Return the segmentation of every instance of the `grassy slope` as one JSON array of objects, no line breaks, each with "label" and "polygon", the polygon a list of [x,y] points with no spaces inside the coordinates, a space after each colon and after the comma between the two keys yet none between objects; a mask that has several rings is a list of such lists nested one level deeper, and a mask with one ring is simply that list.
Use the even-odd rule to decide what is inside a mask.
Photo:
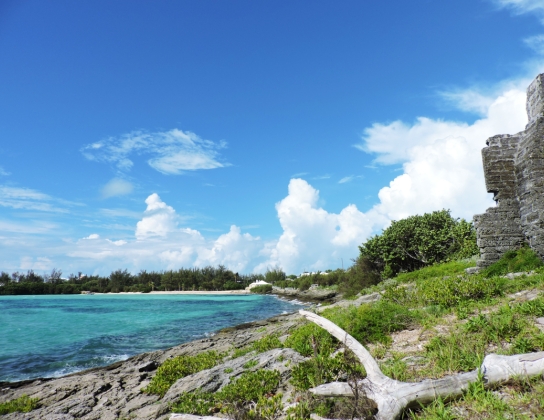
[{"label": "grassy slope", "polygon": [[[386,374],[398,380],[417,381],[472,370],[478,367],[487,353],[512,354],[544,350],[544,335],[535,319],[544,316],[544,270],[537,268],[535,274],[521,276],[511,280],[498,276],[484,277],[488,273],[468,276],[463,273],[465,268],[475,264],[470,261],[446,263],[403,275],[367,291],[382,290],[384,297],[380,302],[362,307],[336,311],[332,309],[325,315],[350,332],[370,349]],[[474,384],[463,398],[447,403],[439,401],[418,411],[407,413],[409,419],[455,419],[459,418],[480,419],[544,419],[544,383],[540,377],[530,380],[519,378],[494,390],[485,390],[481,383]]]}]

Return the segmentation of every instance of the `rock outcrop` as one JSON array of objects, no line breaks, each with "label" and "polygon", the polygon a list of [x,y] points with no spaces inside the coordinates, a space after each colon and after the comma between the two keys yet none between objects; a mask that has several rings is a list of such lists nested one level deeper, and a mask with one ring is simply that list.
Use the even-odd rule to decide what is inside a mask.
[{"label": "rock outcrop", "polygon": [[544,74],[539,74],[527,89],[527,112],[529,120],[525,130],[513,135],[496,135],[487,140],[487,147],[482,150],[483,164],[487,191],[494,194],[494,199],[497,203],[496,207],[490,208],[483,214],[474,216],[474,220],[481,257],[478,263],[478,268],[485,268],[498,260],[506,251],[518,248],[526,243],[544,259]]}]

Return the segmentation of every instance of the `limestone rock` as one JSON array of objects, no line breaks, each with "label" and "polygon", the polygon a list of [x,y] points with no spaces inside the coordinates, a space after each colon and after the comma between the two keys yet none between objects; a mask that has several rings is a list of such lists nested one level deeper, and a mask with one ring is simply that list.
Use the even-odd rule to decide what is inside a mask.
[{"label": "limestone rock", "polygon": [[487,147],[482,150],[483,164],[487,191],[494,194],[494,199],[497,203],[496,207],[490,208],[483,214],[473,216],[481,257],[477,264],[479,268],[485,268],[498,260],[506,251],[518,248],[526,242],[542,258],[544,258],[544,74],[539,74],[527,89],[527,110],[529,121],[524,131],[513,135],[496,135],[487,140]]}]

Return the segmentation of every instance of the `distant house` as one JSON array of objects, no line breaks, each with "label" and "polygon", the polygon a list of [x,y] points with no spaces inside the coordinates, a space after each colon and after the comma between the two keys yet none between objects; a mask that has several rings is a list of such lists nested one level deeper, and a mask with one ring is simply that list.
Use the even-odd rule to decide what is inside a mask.
[{"label": "distant house", "polygon": [[315,275],[327,275],[330,273],[326,272],[322,272],[319,271],[315,272],[304,272],[299,275],[299,279],[301,277]]},{"label": "distant house", "polygon": [[249,290],[253,288],[253,287],[266,285],[270,285],[270,283],[268,283],[262,280],[257,280],[257,281],[250,284],[246,289],[247,290]]}]

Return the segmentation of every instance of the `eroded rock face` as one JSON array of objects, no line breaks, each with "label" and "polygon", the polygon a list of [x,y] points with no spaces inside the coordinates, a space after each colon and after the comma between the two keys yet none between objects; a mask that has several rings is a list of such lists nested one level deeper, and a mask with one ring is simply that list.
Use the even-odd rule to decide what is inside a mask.
[{"label": "eroded rock face", "polygon": [[[262,368],[279,370],[282,376],[282,387],[288,387],[287,380],[290,376],[290,369],[303,358],[291,349],[277,349],[261,354],[250,353],[241,358],[228,360],[214,368],[187,377],[177,382],[164,399],[141,392],[149,383],[159,365],[167,359],[181,355],[193,355],[210,350],[224,352],[247,345],[270,334],[285,336],[289,331],[300,323],[300,316],[296,314],[289,314],[251,323],[244,324],[220,331],[212,337],[183,344],[167,350],[141,354],[109,366],[90,370],[55,379],[41,379],[16,383],[0,383],[0,403],[27,395],[32,398],[38,398],[40,407],[28,413],[13,413],[3,416],[7,420],[28,420],[32,419],[49,420],[71,420],[75,419],[96,420],[133,419],[169,419],[167,403],[176,399],[179,393],[201,387],[212,389],[221,387],[244,371]],[[255,365],[248,369],[243,367],[247,362],[253,360],[257,361]],[[225,369],[232,370],[229,374],[224,373]]]},{"label": "eroded rock face", "polygon": [[487,147],[482,150],[483,164],[487,191],[494,194],[494,199],[497,203],[496,207],[490,208],[483,214],[473,216],[481,255],[477,267],[484,268],[497,261],[506,251],[518,248],[526,242],[542,258],[544,258],[544,74],[539,74],[527,89],[527,110],[529,121],[525,130],[514,135],[496,135],[487,140]]}]

